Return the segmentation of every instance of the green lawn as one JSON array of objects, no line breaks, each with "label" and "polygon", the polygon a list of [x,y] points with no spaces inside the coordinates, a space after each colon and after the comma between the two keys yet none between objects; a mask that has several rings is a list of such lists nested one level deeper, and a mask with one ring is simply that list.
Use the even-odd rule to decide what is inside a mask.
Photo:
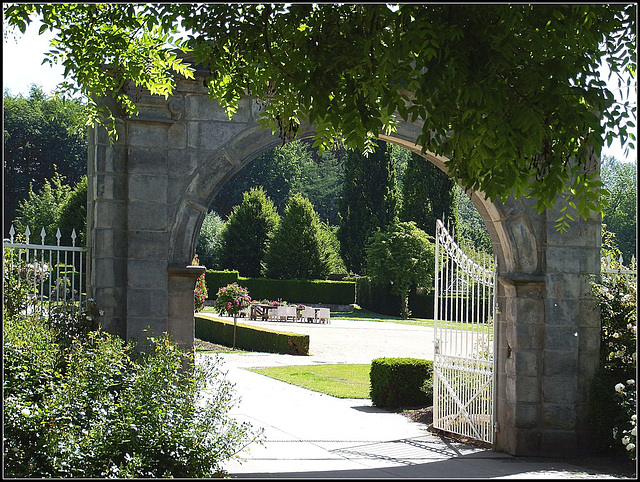
[{"label": "green lawn", "polygon": [[370,399],[370,381],[369,376],[370,364],[317,364],[319,365],[285,366],[249,369],[251,371],[310,390],[319,392],[339,398],[347,398]]}]

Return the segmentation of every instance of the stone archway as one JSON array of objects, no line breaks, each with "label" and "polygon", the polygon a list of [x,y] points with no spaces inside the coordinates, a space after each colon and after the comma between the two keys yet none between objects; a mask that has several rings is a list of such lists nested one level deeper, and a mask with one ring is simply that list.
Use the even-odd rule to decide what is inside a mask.
[{"label": "stone archway", "polygon": [[[193,286],[200,269],[189,266],[195,248],[196,238],[209,205],[223,185],[260,153],[277,145],[279,140],[256,123],[260,110],[253,100],[245,97],[231,122],[216,102],[209,99],[200,78],[193,81],[179,80],[175,94],[167,100],[130,86],[127,91],[139,108],[138,117],[117,119],[118,141],[111,145],[103,130],[93,130],[90,135],[88,201],[88,245],[91,255],[89,279],[90,293],[104,312],[102,327],[125,338],[143,338],[147,329],[154,333],[169,332],[184,348],[193,346]],[[588,274],[599,273],[600,219],[574,222],[568,233],[557,233],[553,225],[558,212],[538,214],[529,201],[510,198],[505,202],[490,203],[474,192],[471,198],[486,222],[498,261],[498,309],[495,320],[498,351],[496,355],[497,430],[495,448],[516,455],[577,455],[586,429],[587,379],[594,374],[598,364],[600,318],[590,294]],[[420,149],[412,143],[420,128],[417,124],[402,123],[397,133],[382,138],[418,153]],[[427,153],[424,157],[446,172],[445,159]],[[311,133],[311,128],[302,126],[302,135]]]}]

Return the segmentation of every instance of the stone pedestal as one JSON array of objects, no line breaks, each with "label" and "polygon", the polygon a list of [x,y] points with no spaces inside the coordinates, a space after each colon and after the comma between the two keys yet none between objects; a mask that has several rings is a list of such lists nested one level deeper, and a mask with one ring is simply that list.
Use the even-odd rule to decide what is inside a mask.
[{"label": "stone pedestal", "polygon": [[198,277],[205,272],[205,266],[188,266],[183,268],[175,267],[168,268],[168,332],[179,345],[187,350],[193,347],[195,334],[194,329],[195,324],[194,317],[194,288]]}]

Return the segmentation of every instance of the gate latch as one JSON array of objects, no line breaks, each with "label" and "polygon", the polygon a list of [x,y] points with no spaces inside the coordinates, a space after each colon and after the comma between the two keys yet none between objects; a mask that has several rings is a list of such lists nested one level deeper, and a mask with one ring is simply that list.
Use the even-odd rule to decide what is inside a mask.
[{"label": "gate latch", "polygon": [[435,339],[434,342],[434,353],[436,354],[440,354],[440,341],[439,339]]}]

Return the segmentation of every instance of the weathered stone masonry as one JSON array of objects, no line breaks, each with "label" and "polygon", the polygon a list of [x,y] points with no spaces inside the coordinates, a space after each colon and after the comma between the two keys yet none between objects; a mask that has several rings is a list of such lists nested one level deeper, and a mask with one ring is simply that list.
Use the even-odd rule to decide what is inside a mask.
[{"label": "weathered stone masonry", "polygon": [[[222,186],[257,155],[279,144],[280,140],[258,125],[259,107],[250,97],[242,100],[237,114],[231,121],[217,103],[208,98],[200,77],[193,81],[179,80],[175,94],[170,99],[150,95],[132,86],[127,90],[141,110],[137,118],[118,117],[118,139],[112,146],[101,128],[91,131],[89,156],[88,243],[91,253],[90,292],[105,313],[102,322],[105,329],[122,337],[143,339],[147,329],[154,333],[170,332],[183,347],[192,347],[194,334],[193,311],[193,285],[202,268],[189,267],[201,225],[208,207]],[[498,261],[498,311],[496,315],[496,413],[498,424],[495,448],[516,455],[575,455],[580,450],[585,426],[587,381],[597,368],[600,318],[589,291],[589,274],[599,272],[600,220],[574,221],[568,233],[558,233],[553,225],[558,212],[539,214],[526,199],[492,203],[483,200],[481,193],[474,193],[472,199],[487,224]],[[380,137],[419,153],[413,142],[421,126],[404,122],[396,134]],[[446,172],[445,159],[428,154],[424,157]],[[311,133],[309,126],[301,128],[303,136]]]}]

